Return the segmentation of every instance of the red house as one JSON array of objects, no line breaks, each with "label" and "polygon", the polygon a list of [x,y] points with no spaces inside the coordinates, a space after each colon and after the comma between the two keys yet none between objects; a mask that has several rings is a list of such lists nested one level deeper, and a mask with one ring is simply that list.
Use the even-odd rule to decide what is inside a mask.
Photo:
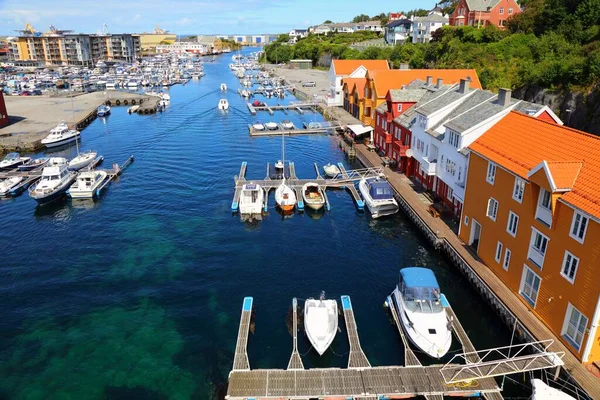
[{"label": "red house", "polygon": [[461,26],[474,26],[482,28],[489,25],[494,25],[502,29],[505,27],[506,20],[513,15],[520,13],[521,9],[515,0],[459,0],[454,12],[449,16],[449,25],[458,27]]},{"label": "red house", "polygon": [[8,125],[9,120],[8,118],[8,114],[5,103],[2,90],[1,92],[0,90],[0,128],[4,127],[4,126]]}]

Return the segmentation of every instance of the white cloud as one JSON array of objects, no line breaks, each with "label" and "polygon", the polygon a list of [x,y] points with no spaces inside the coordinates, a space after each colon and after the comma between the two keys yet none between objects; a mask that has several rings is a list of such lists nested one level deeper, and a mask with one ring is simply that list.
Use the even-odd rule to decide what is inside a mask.
[{"label": "white cloud", "polygon": [[176,21],[175,20],[175,24],[179,26],[187,26],[191,25],[193,21],[189,18],[188,17],[184,17],[180,19]]}]

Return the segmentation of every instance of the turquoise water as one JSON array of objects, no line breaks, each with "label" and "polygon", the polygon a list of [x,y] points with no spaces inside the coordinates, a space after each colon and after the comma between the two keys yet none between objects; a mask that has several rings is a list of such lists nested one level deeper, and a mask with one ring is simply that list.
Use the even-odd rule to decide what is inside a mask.
[{"label": "turquoise water", "polygon": [[[125,107],[116,107],[106,120],[97,119],[82,132],[83,150],[95,149],[105,156],[106,166],[134,155],[135,161],[97,202],[66,201],[40,208],[26,195],[0,202],[2,262],[0,268],[0,399],[204,399],[221,397],[232,362],[243,297],[252,295],[256,312],[255,331],[250,337],[249,354],[251,368],[285,368],[291,352],[291,340],[286,319],[293,298],[317,297],[323,289],[330,298],[351,297],[363,348],[372,365],[400,364],[404,357],[399,338],[382,303],[396,284],[399,267],[418,265],[434,268],[443,290],[478,348],[509,344],[511,335],[462,276],[428,245],[402,214],[376,221],[357,211],[350,196],[344,191],[330,191],[331,211],[318,215],[306,213],[284,218],[272,208],[261,223],[244,223],[229,211],[233,195],[233,179],[243,161],[248,161],[248,178],[262,179],[268,163],[281,158],[281,138],[250,138],[246,126],[254,120],[322,121],[322,117],[313,113],[250,117],[242,99],[235,93],[237,81],[227,68],[231,58],[223,55],[217,62],[205,64],[206,77],[170,88],[172,104],[165,113],[149,116],[127,115]],[[314,177],[313,163],[343,162],[349,169],[359,167],[346,161],[333,136],[297,136],[286,139],[286,159],[294,160],[299,177]],[[348,345],[343,322],[330,352],[319,358],[301,333],[298,344],[306,367],[346,366]],[[216,111],[216,104],[222,96],[227,96],[232,108],[225,116]],[[227,83],[231,91],[224,95],[218,90],[221,82]],[[528,395],[516,386],[511,386],[508,393]],[[74,149],[53,154],[66,155]]]}]

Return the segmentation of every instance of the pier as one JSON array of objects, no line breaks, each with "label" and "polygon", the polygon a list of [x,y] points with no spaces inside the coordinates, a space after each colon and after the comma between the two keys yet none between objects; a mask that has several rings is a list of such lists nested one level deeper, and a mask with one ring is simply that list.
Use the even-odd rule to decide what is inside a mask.
[{"label": "pier", "polygon": [[296,135],[319,134],[326,134],[332,131],[337,131],[342,129],[342,126],[338,125],[319,127],[321,128],[302,128],[284,129],[280,124],[277,130],[257,130],[252,127],[252,125],[249,125],[249,132],[250,136],[254,137],[277,136],[285,135],[287,136]]},{"label": "pier", "polygon": [[273,116],[274,111],[283,111],[294,110],[303,115],[305,109],[315,109],[320,105],[317,103],[308,102],[302,103],[292,103],[288,105],[269,105],[265,104],[261,106],[255,106],[251,103],[247,103],[247,106],[251,115],[255,115],[259,111],[266,111]]}]

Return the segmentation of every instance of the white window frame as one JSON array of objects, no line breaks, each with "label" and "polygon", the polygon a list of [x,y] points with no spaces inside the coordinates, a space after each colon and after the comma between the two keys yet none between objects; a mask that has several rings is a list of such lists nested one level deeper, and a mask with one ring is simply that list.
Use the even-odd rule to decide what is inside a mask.
[{"label": "white window frame", "polygon": [[[560,274],[569,282],[573,284],[576,278],[576,275],[579,268],[580,263],[580,259],[566,249],[562,264],[561,265],[561,269]],[[574,268],[573,276],[571,278],[569,273],[572,268]]]},{"label": "white window frame", "polygon": [[496,171],[497,167],[495,163],[494,163],[490,161],[489,160],[488,165],[486,177],[486,181],[492,185],[494,185],[495,181]]},{"label": "white window frame", "polygon": [[[515,212],[509,211],[509,215],[506,229],[507,231],[511,236],[516,238],[516,235],[518,231],[519,217]],[[514,232],[510,230],[511,226],[511,222],[516,218],[516,222],[514,228]]]},{"label": "white window frame", "polygon": [[[540,188],[540,190],[538,198],[538,206],[549,211],[551,211],[552,197],[551,193],[545,189],[544,188]],[[546,193],[547,195],[548,204],[546,205],[543,204],[546,197]]]},{"label": "white window frame", "polygon": [[[496,221],[498,212],[499,204],[497,200],[495,198],[491,197],[488,201],[488,203],[486,211],[486,216],[493,220],[494,221]],[[496,207],[491,207],[492,202],[494,202],[495,206]],[[492,210],[492,212],[490,212],[490,211],[490,206]]]},{"label": "white window frame", "polygon": [[502,243],[499,241],[498,240],[497,244],[495,256],[495,260],[498,264],[501,261],[504,247]]},{"label": "white window frame", "polygon": [[502,15],[504,14],[504,7],[500,7],[499,10],[499,14]]},{"label": "white window frame", "polygon": [[[542,278],[530,268],[526,265],[524,265],[523,268],[522,276],[519,290],[519,294],[535,309],[541,286]],[[536,277],[539,281],[537,290],[535,293],[535,299],[532,299],[524,290],[527,283],[526,281],[527,273],[530,272],[534,277],[534,283]],[[533,289],[533,285],[531,288]]]},{"label": "white window frame", "polygon": [[515,177],[515,181],[514,185],[512,198],[519,203],[523,203],[522,202],[524,196],[525,186],[526,181],[518,177]]},{"label": "white window frame", "polygon": [[[578,351],[579,351],[583,343],[589,322],[589,319],[579,310],[570,303],[568,303],[562,330],[561,332],[561,336],[566,339],[569,344]],[[581,341],[577,344],[577,339],[572,337],[568,332],[570,327],[574,328],[575,334],[580,333],[581,335]],[[574,310],[580,315],[575,325],[571,324],[571,319]],[[582,320],[585,320],[585,323],[583,327],[583,331],[579,330]]]},{"label": "white window frame", "polygon": [[[532,227],[532,232],[528,252],[528,259],[541,269],[543,269],[543,265],[548,249],[550,238],[535,228]],[[546,245],[543,253],[536,247],[535,243],[538,235],[542,237],[542,242],[545,238]],[[539,264],[530,257],[530,252],[535,252],[541,256],[542,260]]]},{"label": "white window frame", "polygon": [[508,14],[511,15],[513,14],[513,8],[509,8],[508,10]]},{"label": "white window frame", "polygon": [[398,105],[397,103],[397,110],[398,112],[402,112],[403,108],[403,106],[400,102]]},{"label": "white window frame", "polygon": [[[589,227],[590,218],[586,215],[578,211],[574,211],[572,222],[569,233],[570,237],[583,245],[587,231],[588,225]],[[585,226],[582,234],[580,238],[578,234],[572,233],[576,230],[578,232],[580,231],[581,223],[585,222]],[[580,222],[577,222],[577,217],[581,217]]]},{"label": "white window frame", "polygon": [[511,250],[510,250],[507,248],[505,248],[504,256],[504,260],[502,265],[504,270],[508,271],[512,254]]}]

